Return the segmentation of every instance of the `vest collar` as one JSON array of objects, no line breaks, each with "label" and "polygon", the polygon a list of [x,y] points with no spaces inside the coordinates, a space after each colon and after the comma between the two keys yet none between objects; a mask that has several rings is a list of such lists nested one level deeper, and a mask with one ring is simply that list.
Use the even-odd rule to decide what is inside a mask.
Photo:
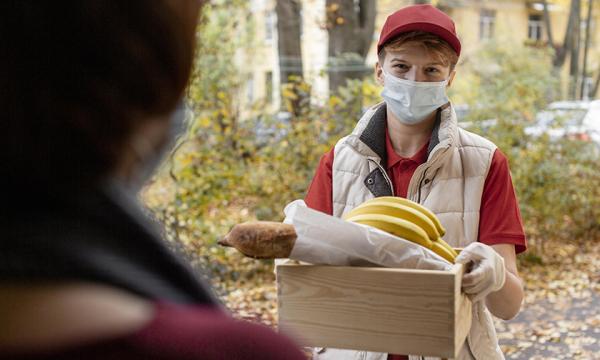
[{"label": "vest collar", "polygon": [[[385,131],[387,131],[387,114],[385,101],[376,105],[367,111],[359,121],[352,134],[348,139],[348,143],[357,151],[363,155],[372,158],[376,158],[380,164],[387,164],[387,157],[385,139]],[[456,117],[454,110],[451,104],[446,107],[438,109],[435,122],[428,149],[428,161],[432,160],[434,154],[455,145],[458,134],[458,129]]]}]

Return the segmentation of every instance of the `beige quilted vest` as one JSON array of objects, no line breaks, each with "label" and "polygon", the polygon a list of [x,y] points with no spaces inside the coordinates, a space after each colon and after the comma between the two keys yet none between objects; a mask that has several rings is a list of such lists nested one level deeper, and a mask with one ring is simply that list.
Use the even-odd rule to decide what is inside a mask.
[{"label": "beige quilted vest", "polygon": [[[409,184],[408,198],[424,205],[435,213],[447,230],[444,240],[454,247],[463,247],[478,239],[479,211],[484,184],[496,146],[492,142],[458,127],[455,113],[451,105],[439,111],[428,151],[428,160],[417,168]],[[385,135],[386,127],[386,106],[383,102],[368,110],[360,120],[352,133],[338,141],[335,147],[332,171],[333,201],[333,215],[339,217],[368,199],[379,196],[394,195],[392,186],[384,168],[386,161]],[[458,359],[505,359],[498,345],[492,318],[483,301],[473,305],[473,324],[464,347]],[[331,357],[326,357],[326,351],[317,359],[386,359],[386,354],[358,352],[351,356],[348,352],[338,358],[333,351],[329,351]],[[422,358],[411,355],[411,359]]]}]

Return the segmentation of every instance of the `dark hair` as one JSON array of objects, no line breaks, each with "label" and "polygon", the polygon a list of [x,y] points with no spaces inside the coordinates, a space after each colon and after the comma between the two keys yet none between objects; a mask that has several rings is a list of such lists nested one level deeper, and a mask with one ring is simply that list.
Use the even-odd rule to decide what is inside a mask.
[{"label": "dark hair", "polygon": [[81,0],[59,1],[7,0],[0,2],[0,163],[2,178],[33,185],[80,184],[99,180],[114,168],[132,132],[143,122],[154,116],[166,114],[175,108],[185,89],[192,68],[196,21],[200,0]]}]

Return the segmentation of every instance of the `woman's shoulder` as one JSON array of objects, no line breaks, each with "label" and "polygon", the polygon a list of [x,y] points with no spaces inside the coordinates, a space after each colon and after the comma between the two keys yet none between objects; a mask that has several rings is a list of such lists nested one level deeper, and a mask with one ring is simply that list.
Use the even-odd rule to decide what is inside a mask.
[{"label": "woman's shoulder", "polygon": [[73,283],[60,285],[53,284],[41,285],[0,285],[0,316],[3,320],[3,326],[11,331],[0,332],[0,348],[18,352],[25,349],[30,350],[50,351],[78,344],[118,337],[137,331],[150,322],[153,317],[154,311],[152,304],[146,300],[127,292],[109,287],[85,283]]},{"label": "woman's shoulder", "polygon": [[7,331],[0,331],[0,358],[22,359],[86,359],[114,358],[143,359],[151,357],[158,359],[222,359],[305,359],[298,347],[289,339],[264,326],[235,320],[218,308],[204,305],[184,305],[161,302],[150,302],[120,290],[89,284],[74,284],[61,286],[0,286],[0,316]]}]

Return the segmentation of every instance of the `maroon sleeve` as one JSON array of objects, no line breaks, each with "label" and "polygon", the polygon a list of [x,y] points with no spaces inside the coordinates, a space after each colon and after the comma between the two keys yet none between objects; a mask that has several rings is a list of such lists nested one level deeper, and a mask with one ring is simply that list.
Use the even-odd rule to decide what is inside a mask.
[{"label": "maroon sleeve", "polygon": [[334,157],[334,147],[330,151],[322,156],[312,181],[305,197],[305,202],[310,208],[332,215],[333,211],[332,196],[332,169]]},{"label": "maroon sleeve", "polygon": [[285,336],[276,333],[265,326],[248,322],[236,321],[219,311],[203,308],[192,308],[163,304],[158,307],[157,315],[154,322],[140,332],[131,340],[133,345],[146,349],[152,349],[153,354],[164,354],[164,359],[263,359],[267,360],[284,359],[305,359],[298,346]]},{"label": "maroon sleeve", "polygon": [[515,244],[515,249],[517,254],[526,250],[527,246],[520,212],[510,173],[508,161],[505,155],[498,148],[494,154],[487,177],[485,181],[480,208],[479,241],[488,245],[503,244]]},{"label": "maroon sleeve", "polygon": [[234,320],[220,310],[206,307],[196,307],[159,303],[156,307],[156,314],[149,324],[133,334],[100,342],[43,353],[31,350],[27,353],[4,354],[0,348],[0,359],[23,360],[67,360],[84,359],[89,360],[112,359],[145,360],[168,360],[172,359],[187,360],[277,360],[281,359],[306,360],[306,357],[292,340],[262,325]]}]

